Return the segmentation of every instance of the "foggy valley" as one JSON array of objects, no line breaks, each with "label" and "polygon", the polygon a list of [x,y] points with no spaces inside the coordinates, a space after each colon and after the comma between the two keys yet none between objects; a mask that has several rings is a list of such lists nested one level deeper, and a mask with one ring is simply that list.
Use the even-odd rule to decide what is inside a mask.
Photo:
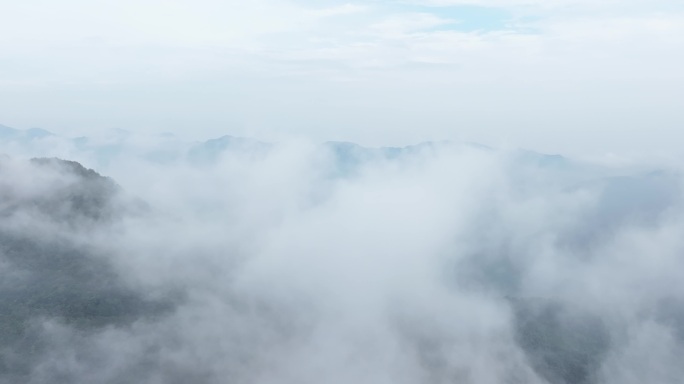
[{"label": "foggy valley", "polygon": [[665,0],[0,0],[0,384],[684,384],[684,0]]},{"label": "foggy valley", "polygon": [[[641,164],[602,164],[533,152],[445,142],[402,147],[369,148],[349,143],[292,141],[276,143],[225,137],[215,140],[164,146],[164,140],[136,146],[134,139],[85,148],[82,141],[16,130],[2,141],[6,155],[0,163],[0,247],[2,282],[0,301],[0,383],[20,383],[596,383],[679,382],[684,368],[679,362],[684,348],[684,298],[681,294],[683,231],[681,172],[676,167]],[[79,159],[29,158],[32,150],[46,148],[46,140],[60,140],[52,155]],[[158,153],[176,154],[159,159]]]}]

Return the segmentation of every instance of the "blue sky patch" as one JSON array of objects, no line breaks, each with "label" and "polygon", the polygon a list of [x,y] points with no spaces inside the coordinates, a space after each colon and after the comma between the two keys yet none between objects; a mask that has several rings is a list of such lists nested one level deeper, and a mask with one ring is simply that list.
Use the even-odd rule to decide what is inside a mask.
[{"label": "blue sky patch", "polygon": [[512,15],[504,9],[499,8],[475,6],[449,6],[439,7],[410,5],[400,7],[402,11],[429,13],[442,18],[454,20],[454,23],[442,26],[436,29],[442,29],[457,30],[466,32],[479,31],[488,31],[506,29],[508,24],[512,20]]}]

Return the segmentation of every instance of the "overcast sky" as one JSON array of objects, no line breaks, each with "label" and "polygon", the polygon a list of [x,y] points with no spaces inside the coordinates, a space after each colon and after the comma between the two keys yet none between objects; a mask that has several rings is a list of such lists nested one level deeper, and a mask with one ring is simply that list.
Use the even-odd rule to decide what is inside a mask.
[{"label": "overcast sky", "polygon": [[197,139],[229,134],[274,140],[295,136],[318,140],[346,140],[368,145],[403,145],[428,140],[449,139],[573,154],[638,153],[677,153],[684,135],[684,2],[678,0],[426,0],[345,2],[300,0],[164,0],[87,1],[83,0],[0,0],[0,124],[21,128],[39,127],[65,134],[84,134],[113,127],[148,133],[166,131]]}]

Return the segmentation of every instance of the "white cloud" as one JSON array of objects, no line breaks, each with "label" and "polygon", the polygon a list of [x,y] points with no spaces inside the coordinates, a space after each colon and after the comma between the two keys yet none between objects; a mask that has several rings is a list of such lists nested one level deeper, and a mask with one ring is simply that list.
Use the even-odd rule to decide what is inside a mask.
[{"label": "white cloud", "polygon": [[[16,2],[4,6],[0,28],[0,97],[4,125],[87,131],[92,128],[120,127],[146,131],[200,129],[202,136],[232,133],[262,136],[294,135],[323,140],[337,138],[381,144],[380,138],[396,143],[448,138],[495,143],[506,142],[553,151],[604,152],[638,151],[645,138],[644,124],[657,120],[663,132],[672,130],[682,121],[673,102],[681,88],[682,14],[674,3],[665,1],[648,5],[635,2],[608,3],[558,2],[552,4],[573,4],[573,10],[551,6],[521,6],[519,2],[488,4],[507,8],[513,18],[497,30],[459,31],[458,20],[440,7],[406,8],[406,4],[272,1],[242,2],[124,2],[82,3],[74,0],[66,2]],[[595,131],[596,145],[586,146],[583,135]],[[613,139],[623,125],[629,133]],[[543,133],[550,128],[561,133],[550,137]],[[642,137],[629,143],[628,136]]]},{"label": "white cloud", "polygon": [[[125,190],[147,202],[133,204],[109,221],[78,221],[81,205],[67,203],[88,189],[65,167],[5,159],[0,168],[3,214],[0,218],[1,303],[10,310],[0,334],[24,364],[3,368],[25,380],[47,384],[58,374],[71,382],[112,382],[121,379],[142,384],[181,379],[203,384],[222,383],[226,378],[261,383],[419,383],[460,378],[464,383],[499,382],[515,376],[528,383],[562,382],[556,377],[598,377],[597,383],[618,383],[633,377],[675,382],[680,378],[682,306],[682,213],[680,173],[632,167],[607,168],[566,159],[558,162],[533,153],[505,152],[450,145],[417,148],[391,160],[370,157],[340,175],[352,159],[307,142],[288,142],[256,157],[240,150],[227,151],[214,163],[202,167],[181,163],[159,167],[125,152],[107,168]],[[171,307],[151,315],[146,310],[169,294]],[[67,224],[53,213],[73,213],[77,218]],[[107,316],[87,316],[104,308]],[[22,303],[41,303],[43,307],[26,306]]]}]

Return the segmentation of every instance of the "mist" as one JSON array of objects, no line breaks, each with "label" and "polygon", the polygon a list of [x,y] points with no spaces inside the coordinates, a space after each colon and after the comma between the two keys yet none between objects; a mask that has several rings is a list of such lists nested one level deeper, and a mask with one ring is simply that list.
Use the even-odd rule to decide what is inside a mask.
[{"label": "mist", "polygon": [[[595,162],[533,152],[445,142],[399,147],[366,148],[350,143],[315,143],[300,139],[273,143],[233,138],[189,144],[170,137],[121,141],[118,148],[42,135],[25,142],[21,135],[5,140],[0,167],[0,383],[536,383],[678,383],[684,372],[679,358],[684,351],[683,220],[680,167],[633,162]],[[49,158],[30,159],[38,152]]]}]

